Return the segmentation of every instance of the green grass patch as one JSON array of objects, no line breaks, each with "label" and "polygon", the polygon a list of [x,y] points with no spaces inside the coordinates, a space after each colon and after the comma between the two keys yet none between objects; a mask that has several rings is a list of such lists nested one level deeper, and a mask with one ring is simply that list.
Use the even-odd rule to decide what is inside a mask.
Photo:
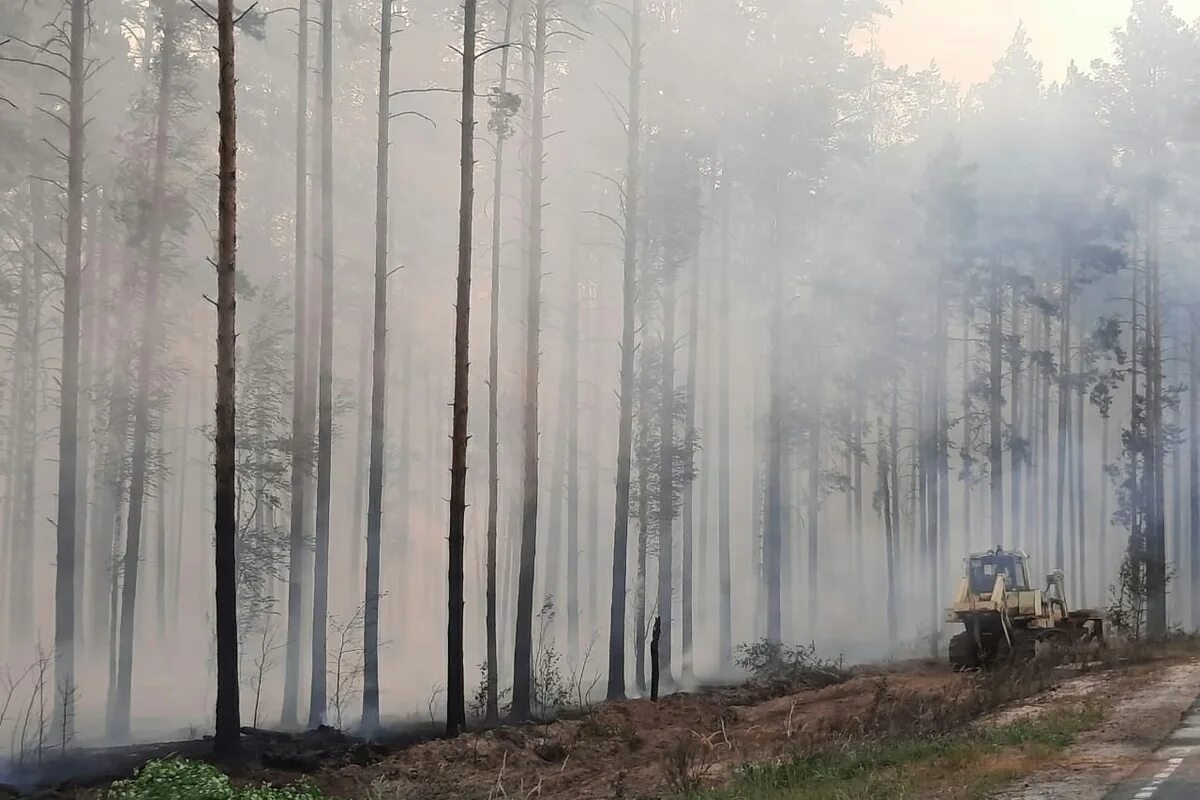
[{"label": "green grass patch", "polygon": [[694,800],[865,800],[884,797],[896,799],[925,796],[929,786],[947,781],[961,789],[960,797],[975,798],[1018,775],[1028,763],[1049,757],[1069,746],[1080,733],[1095,726],[1104,716],[1097,708],[1049,711],[1035,719],[1014,722],[988,729],[975,729],[941,736],[920,738],[895,738],[869,743],[862,743],[800,755],[779,763],[747,766],[739,770],[728,787],[688,795]]},{"label": "green grass patch", "polygon": [[325,794],[310,784],[302,783],[287,787],[260,786],[256,787],[235,787],[229,777],[213,766],[205,763],[175,758],[169,758],[149,762],[131,779],[114,783],[105,796],[107,800],[325,800]]}]

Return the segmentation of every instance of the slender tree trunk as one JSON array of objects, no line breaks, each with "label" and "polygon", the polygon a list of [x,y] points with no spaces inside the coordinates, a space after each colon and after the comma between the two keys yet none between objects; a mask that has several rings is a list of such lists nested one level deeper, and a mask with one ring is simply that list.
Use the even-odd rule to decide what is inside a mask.
[{"label": "slender tree trunk", "polygon": [[1023,415],[1024,411],[1021,404],[1022,376],[1024,354],[1021,336],[1021,318],[1018,294],[1015,287],[1012,291],[1012,304],[1010,324],[1011,338],[1009,344],[1010,378],[1010,472],[1009,478],[1010,484],[1011,511],[1009,520],[1010,536],[1014,547],[1022,544],[1022,458],[1025,451],[1012,440],[1022,435]]},{"label": "slender tree trunk", "polygon": [[1152,636],[1163,636],[1167,630],[1167,572],[1165,538],[1165,438],[1163,430],[1163,366],[1161,292],[1159,249],[1160,227],[1158,203],[1152,205],[1150,245],[1152,256],[1148,261],[1146,306],[1147,310],[1147,351],[1149,355],[1147,370],[1147,422],[1150,451],[1147,473],[1148,529],[1151,553],[1147,583],[1149,597],[1147,621],[1147,632]]},{"label": "slender tree trunk", "polygon": [[531,192],[529,214],[529,265],[526,325],[526,359],[524,421],[524,480],[520,570],[515,638],[512,707],[513,716],[518,719],[529,718],[532,709],[533,609],[533,591],[536,549],[538,487],[538,399],[541,295],[544,140],[548,0],[536,0],[533,63],[532,115],[530,145]]},{"label": "slender tree trunk", "polygon": [[1098,554],[1098,567],[1100,599],[1106,598],[1109,578],[1108,571],[1108,544],[1110,523],[1108,508],[1109,488],[1107,470],[1109,455],[1110,417],[1106,410],[1102,415],[1101,458],[1099,468],[1099,520],[1097,548]]},{"label": "slender tree trunk", "polygon": [[880,491],[880,508],[884,523],[885,539],[885,567],[887,579],[886,618],[889,647],[894,647],[897,639],[897,614],[895,568],[896,554],[894,521],[891,512],[893,490],[890,484],[890,466],[891,456],[886,450],[883,443],[883,421],[881,416],[876,419],[879,433],[879,446],[877,452],[877,479]]},{"label": "slender tree trunk", "polygon": [[856,367],[855,376],[855,388],[856,396],[852,402],[852,435],[851,443],[853,468],[852,479],[852,521],[854,536],[854,557],[856,568],[856,574],[864,574],[866,560],[865,549],[866,545],[865,538],[863,509],[864,469],[866,454],[864,447],[864,428],[867,424],[865,399],[861,368]]},{"label": "slender tree trunk", "polygon": [[566,612],[568,653],[573,660],[580,652],[579,629],[579,496],[579,401],[578,397],[579,371],[578,355],[579,347],[579,292],[577,254],[571,253],[571,275],[568,285],[566,333],[566,424],[567,454],[566,477]]},{"label": "slender tree trunk", "polygon": [[1200,355],[1200,338],[1194,313],[1189,317],[1190,331],[1188,354],[1189,385],[1188,400],[1188,445],[1189,511],[1191,610],[1191,625],[1194,630],[1200,625],[1200,571],[1200,367],[1197,362]]},{"label": "slender tree trunk", "polygon": [[[1042,564],[1050,565],[1050,510],[1051,506],[1050,485],[1051,480],[1050,413],[1051,375],[1043,371],[1041,383],[1041,410],[1040,414],[1041,460],[1040,478],[1041,488],[1040,513],[1041,537],[1046,557]],[[1052,341],[1051,318],[1049,313],[1043,312],[1043,338],[1044,347],[1049,350]],[[1056,552],[1053,568],[1059,568],[1063,566],[1061,547]]]},{"label": "slender tree trunk", "polygon": [[[963,514],[962,547],[964,555],[972,552],[974,537],[974,527],[972,511],[973,479],[973,456],[971,449],[973,430],[973,405],[971,397],[970,358],[971,328],[970,330],[971,313],[970,308],[964,307],[961,374],[962,390],[962,402],[963,479],[962,483],[963,499]],[[964,304],[968,303],[964,297]]]},{"label": "slender tree trunk", "polygon": [[183,544],[187,538],[184,533],[185,525],[185,514],[187,506],[189,462],[188,447],[191,436],[191,417],[192,395],[189,391],[183,399],[184,412],[181,430],[176,503],[175,536],[176,545],[173,555],[171,582],[173,589],[173,600],[170,607],[169,623],[172,631],[177,631],[178,615],[180,600],[179,594],[182,563]]},{"label": "slender tree trunk", "polygon": [[237,225],[236,216],[236,131],[235,54],[233,0],[218,0],[219,112],[220,138],[219,152],[218,245],[217,271],[218,279],[217,393],[215,450],[215,495],[217,683],[215,749],[219,755],[231,756],[240,749],[236,560],[235,394],[236,380],[235,266]]},{"label": "slender tree trunk", "polygon": [[294,284],[293,377],[288,582],[284,688],[281,721],[282,727],[289,728],[299,725],[298,713],[303,622],[302,612],[305,576],[306,524],[306,488],[312,472],[311,409],[309,401],[308,350],[308,318],[306,277],[308,240],[308,138],[307,125],[308,103],[308,0],[299,0],[297,83],[295,186],[295,220],[293,277]]},{"label": "slender tree trunk", "polygon": [[902,569],[903,562],[903,551],[901,545],[901,511],[899,481],[899,430],[900,426],[899,409],[899,380],[894,375],[891,380],[890,394],[891,396],[888,441],[889,470],[893,545],[893,556],[891,568],[894,574]]},{"label": "slender tree trunk", "polygon": [[822,444],[822,425],[820,416],[822,408],[821,370],[819,362],[814,365],[811,384],[812,402],[809,424],[809,446],[807,516],[808,552],[808,613],[810,629],[814,626],[820,593],[819,572],[820,473]]},{"label": "slender tree trunk", "polygon": [[380,63],[378,81],[375,261],[372,375],[367,516],[367,554],[364,605],[363,699],[362,728],[367,735],[374,735],[379,729],[379,613],[383,503],[385,421],[387,378],[388,186],[389,168],[391,33],[393,0],[382,0],[380,19]]},{"label": "slender tree trunk", "polygon": [[566,489],[568,440],[567,421],[569,414],[569,375],[564,363],[558,392],[554,431],[558,434],[552,437],[553,447],[550,458],[549,475],[547,482],[549,486],[549,503],[538,510],[547,518],[543,531],[543,540],[545,544],[545,556],[542,560],[542,597],[552,599],[557,603],[561,598],[560,590],[562,581],[560,564],[562,547],[564,502]]},{"label": "slender tree trunk", "polygon": [[676,282],[678,266],[669,262],[664,268],[661,290],[661,392],[659,412],[658,553],[657,615],[661,620],[663,642],[660,649],[660,671],[654,671],[668,687],[673,683],[673,609],[674,591],[673,558],[674,553],[673,530],[676,516],[675,499],[676,476],[675,469],[677,447],[674,426],[676,404],[675,389],[675,324],[677,299]]},{"label": "slender tree trunk", "polygon": [[934,344],[936,349],[933,368],[934,455],[932,493],[930,552],[931,597],[930,602],[930,623],[933,634],[931,645],[933,657],[937,657],[940,646],[940,633],[942,625],[941,590],[943,571],[943,537],[948,537],[949,519],[949,474],[948,369],[948,296],[943,277],[940,273],[938,277]]},{"label": "slender tree trunk", "polygon": [[[601,566],[600,511],[600,425],[595,424],[601,413],[600,405],[593,393],[589,419],[594,422],[588,426],[589,430],[587,447],[589,480],[587,506],[588,505],[586,562],[589,566],[587,573],[587,590],[585,607],[588,621],[587,631],[594,637],[599,638],[602,624],[599,601],[599,586]],[[598,297],[597,304],[589,309],[584,327],[584,342],[596,341],[596,319],[598,315]]]},{"label": "slender tree trunk", "polygon": [[988,345],[989,351],[989,446],[991,505],[991,536],[993,545],[1002,545],[1004,541],[1003,444],[1002,412],[1003,392],[1002,359],[1003,351],[1002,340],[1003,334],[1002,330],[1001,289],[998,264],[994,259],[991,268],[991,295],[989,305]]},{"label": "slender tree trunk", "polygon": [[1076,416],[1074,457],[1076,502],[1078,510],[1076,537],[1078,544],[1078,603],[1082,606],[1087,606],[1088,565],[1087,560],[1087,543],[1085,532],[1086,509],[1084,493],[1084,466],[1086,462],[1086,453],[1084,449],[1085,407],[1083,387],[1075,396],[1076,406]]},{"label": "slender tree trunk", "polygon": [[84,105],[86,0],[72,0],[69,27],[69,85],[68,204],[63,306],[63,345],[61,383],[59,462],[56,537],[55,641],[55,702],[54,719],[62,721],[61,741],[65,744],[73,738],[75,694],[74,663],[75,659],[77,495],[79,438],[78,433],[80,320],[84,170]]},{"label": "slender tree trunk", "polygon": [[[694,506],[694,480],[688,478],[683,488],[681,550],[682,560],[680,581],[681,589],[681,669],[684,680],[691,682],[693,669],[693,595],[694,527],[696,510]],[[698,391],[697,377],[698,359],[700,280],[700,265],[697,257],[692,264],[689,284],[689,318],[687,380],[688,391],[685,418],[685,436],[683,445],[686,449],[689,466],[693,465],[694,456],[690,445],[696,439],[696,402]],[[705,514],[707,510],[702,507],[700,513]]]},{"label": "slender tree trunk", "polygon": [[[160,442],[157,452],[158,478],[157,507],[155,516],[156,530],[155,583],[155,614],[157,625],[157,632],[161,641],[166,639],[166,600],[168,571],[166,509],[166,493],[168,470],[166,463],[166,453],[161,443],[162,435],[160,433]],[[260,514],[265,512],[265,503],[259,506]],[[264,474],[260,468],[259,475]],[[259,530],[264,527],[260,523]],[[261,490],[257,496],[262,496]]]},{"label": "slender tree trunk", "polygon": [[721,284],[718,313],[720,321],[718,360],[718,556],[718,598],[719,608],[718,663],[723,670],[732,664],[732,597],[730,535],[731,501],[730,482],[730,344],[731,330],[730,311],[731,234],[730,227],[732,186],[729,180],[727,165],[723,163],[721,170]]},{"label": "slender tree trunk", "polygon": [[477,0],[464,0],[464,28],[462,53],[460,199],[455,344],[455,371],[453,403],[449,536],[447,690],[447,733],[457,735],[466,725],[463,639],[465,526],[468,426],[469,377],[469,345],[474,191],[474,168],[476,36]]},{"label": "slender tree trunk", "polygon": [[353,505],[350,521],[350,580],[356,579],[363,566],[364,521],[364,503],[368,494],[369,446],[371,409],[367,407],[365,400],[373,390],[372,374],[373,344],[373,327],[372,318],[363,313],[361,320],[356,398],[356,422],[353,441],[354,445]]},{"label": "slender tree trunk", "polygon": [[[99,253],[98,235],[100,224],[99,201],[93,199],[86,219],[86,239],[81,256],[80,304],[81,309],[78,406],[76,416],[77,459],[75,477],[76,519],[76,531],[74,539],[74,579],[73,588],[74,654],[86,653],[86,625],[82,624],[84,617],[84,599],[86,595],[88,516],[90,501],[90,447],[92,426],[90,397],[94,379],[94,365],[98,352],[96,348],[97,291],[98,279],[103,269]],[[0,539],[0,554],[4,553]]]},{"label": "slender tree trunk", "polygon": [[[497,546],[499,503],[499,424],[498,420],[499,376],[499,335],[504,159],[508,130],[506,122],[501,122],[496,131],[493,179],[491,261],[488,388],[489,392],[488,433],[488,496],[486,546],[486,682],[486,720],[493,723],[499,719],[498,702],[497,585]],[[502,49],[499,93],[502,98],[507,95],[511,48]],[[506,6],[503,44],[510,41],[518,0],[509,0]]]},{"label": "slender tree trunk", "polygon": [[[638,475],[638,528],[635,612],[635,661],[636,685],[639,692],[645,694],[647,615],[647,568],[650,531],[649,477],[650,467],[646,454],[639,452]],[[639,439],[643,439],[650,425],[649,418],[651,401],[650,380],[651,361],[647,349],[643,349],[638,379],[639,385],[638,411]],[[639,441],[640,451],[643,443]]]},{"label": "slender tree trunk", "polygon": [[147,482],[147,456],[150,425],[150,396],[154,365],[153,360],[161,338],[158,311],[159,287],[162,269],[161,260],[164,219],[162,209],[165,202],[168,150],[168,130],[173,87],[176,23],[171,13],[165,8],[162,20],[162,40],[159,58],[159,79],[149,241],[147,253],[136,393],[134,400],[134,424],[129,503],[125,544],[120,616],[115,733],[122,738],[129,736],[136,601],[141,553],[142,521]]},{"label": "slender tree trunk", "polygon": [[1064,253],[1063,260],[1062,285],[1063,297],[1060,324],[1059,350],[1058,401],[1056,521],[1055,530],[1055,559],[1057,568],[1064,569],[1068,566],[1066,562],[1064,519],[1065,505],[1068,499],[1066,489],[1068,445],[1070,425],[1070,409],[1067,374],[1069,370],[1070,338],[1070,313],[1072,289],[1072,260],[1069,254]]},{"label": "slender tree trunk", "polygon": [[327,645],[332,455],[333,399],[332,395],[333,347],[333,284],[334,280],[332,111],[333,105],[333,0],[322,0],[321,45],[321,230],[322,266],[318,387],[317,478],[314,566],[310,703],[309,708],[309,728],[315,728],[326,721],[327,701],[326,649]]},{"label": "slender tree trunk", "polygon": [[[706,446],[701,448],[701,457],[698,474],[700,489],[694,549],[696,561],[693,585],[699,588],[699,592],[693,599],[693,626],[702,632],[698,635],[703,639],[711,614],[711,591],[710,566],[711,560],[710,521],[712,502],[714,447]],[[713,427],[712,356],[715,322],[713,306],[713,288],[710,273],[705,277],[704,306],[699,327],[697,344],[700,362],[696,390],[700,411],[699,432],[704,444],[709,444]],[[694,662],[694,652],[690,649],[691,657]]]}]

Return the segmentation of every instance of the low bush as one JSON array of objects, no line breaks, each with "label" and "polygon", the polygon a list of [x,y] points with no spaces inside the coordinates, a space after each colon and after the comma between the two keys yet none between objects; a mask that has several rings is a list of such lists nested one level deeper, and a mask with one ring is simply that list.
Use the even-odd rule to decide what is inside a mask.
[{"label": "low bush", "polygon": [[205,763],[175,758],[150,761],[133,778],[114,783],[106,795],[107,800],[325,800],[325,795],[313,785],[304,783],[282,788],[269,786],[239,788],[233,785],[229,777],[213,766]]},{"label": "low bush", "polygon": [[751,643],[739,645],[735,664],[757,681],[813,689],[841,683],[849,679],[850,673],[840,658],[835,660],[821,658],[816,651],[815,643],[804,646],[793,647],[765,639]]}]

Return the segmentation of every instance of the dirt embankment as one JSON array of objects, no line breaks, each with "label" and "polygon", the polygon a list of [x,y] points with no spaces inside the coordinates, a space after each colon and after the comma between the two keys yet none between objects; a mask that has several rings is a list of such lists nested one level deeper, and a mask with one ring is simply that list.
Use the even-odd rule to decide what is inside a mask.
[{"label": "dirt embankment", "polygon": [[565,798],[580,800],[654,796],[721,782],[740,764],[768,761],[813,744],[886,733],[887,725],[935,724],[949,705],[974,694],[979,677],[955,674],[945,664],[920,662],[887,667],[860,668],[848,681],[824,689],[790,692],[779,688],[747,686],[695,695],[672,695],[656,704],[642,700],[603,704],[587,715],[542,726],[507,727],[413,747],[366,767],[349,766],[323,772],[318,781],[330,793],[347,799],[374,795],[411,800],[518,797]]},{"label": "dirt embankment", "polygon": [[[1002,797],[1008,800],[1090,799],[1134,768],[1176,724],[1200,686],[1200,665],[1191,653],[1139,664],[1111,662],[1107,668],[1083,674],[1040,668],[1007,673],[957,674],[941,662],[908,662],[889,666],[856,668],[845,682],[817,690],[792,690],[779,686],[748,685],[664,698],[658,703],[641,700],[602,704],[579,716],[544,725],[511,726],[465,735],[453,740],[397,741],[388,746],[365,745],[334,734],[326,747],[319,733],[271,741],[269,733],[255,736],[258,767],[241,776],[247,782],[287,784],[306,774],[331,796],[349,800],[474,800],[533,797],[578,800],[660,797],[726,782],[738,766],[869,739],[956,732],[970,726],[1002,725],[1058,708],[1086,705],[1104,712],[1104,722],[1061,757],[1023,762],[1012,774],[1038,770]],[[955,797],[952,775],[934,779],[933,796]],[[97,798],[100,789],[58,791],[55,798]]]}]

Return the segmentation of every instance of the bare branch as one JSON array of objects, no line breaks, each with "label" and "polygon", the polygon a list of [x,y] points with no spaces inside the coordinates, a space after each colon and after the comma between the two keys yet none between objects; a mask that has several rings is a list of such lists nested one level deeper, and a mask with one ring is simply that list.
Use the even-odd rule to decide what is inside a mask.
[{"label": "bare branch", "polygon": [[200,11],[215,24],[217,23],[216,17],[196,0],[190,0],[191,4]]},{"label": "bare branch", "polygon": [[423,87],[419,88],[407,89],[394,91],[389,94],[389,97],[395,97],[403,95],[412,94],[439,93],[447,93],[458,94],[461,90],[456,88],[436,87]]},{"label": "bare branch", "polygon": [[397,112],[390,115],[388,119],[394,119],[405,116],[416,116],[428,122],[436,129],[437,125],[433,119],[426,115],[413,110],[406,110],[408,111]]}]

